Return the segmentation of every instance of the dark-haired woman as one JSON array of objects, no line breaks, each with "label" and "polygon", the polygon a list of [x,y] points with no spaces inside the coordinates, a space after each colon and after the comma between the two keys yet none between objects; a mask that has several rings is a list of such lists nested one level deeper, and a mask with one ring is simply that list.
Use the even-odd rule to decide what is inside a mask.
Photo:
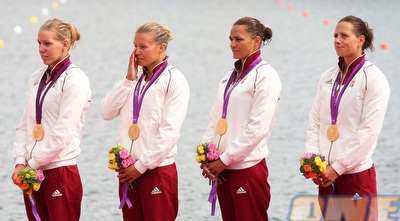
[{"label": "dark-haired woman", "polygon": [[260,48],[269,42],[272,36],[272,30],[253,17],[244,17],[235,22],[232,27],[229,38],[231,42],[230,46],[235,60],[234,69],[227,73],[220,82],[216,102],[211,112],[211,120],[202,138],[203,142],[212,142],[218,144],[218,149],[222,154],[218,160],[201,165],[203,177],[216,181],[219,175],[225,179],[217,186],[217,193],[223,220],[268,220],[267,210],[270,202],[270,186],[267,180],[268,176],[268,170],[265,158],[269,152],[267,142],[270,137],[276,116],[281,90],[281,82],[277,73],[270,64],[261,58]]},{"label": "dark-haired woman", "polygon": [[[318,153],[326,157],[329,164],[326,171],[320,176],[312,180],[319,186],[319,196],[326,196],[331,194],[349,196],[354,200],[363,199],[377,194],[375,168],[371,157],[377,145],[377,139],[382,127],[390,93],[389,84],[384,74],[372,63],[365,59],[365,50],[373,50],[373,33],[366,22],[354,16],[347,16],[339,21],[334,31],[334,46],[339,57],[338,65],[329,69],[323,73],[320,79],[314,103],[309,116],[309,124],[307,132],[306,152]],[[368,220],[377,220],[377,214],[376,201],[371,199]],[[332,208],[343,209],[346,205],[327,207],[325,218],[331,214]],[[362,211],[357,214],[365,214],[365,207]],[[341,213],[332,212],[333,216]],[[355,204],[349,202],[350,206]]]}]

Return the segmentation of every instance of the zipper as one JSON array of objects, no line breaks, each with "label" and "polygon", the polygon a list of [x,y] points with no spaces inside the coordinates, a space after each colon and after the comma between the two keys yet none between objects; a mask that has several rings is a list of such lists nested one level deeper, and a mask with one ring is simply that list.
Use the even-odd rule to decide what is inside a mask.
[{"label": "zipper", "polygon": [[37,141],[35,141],[33,148],[31,150],[30,154],[30,158],[28,159],[32,159],[32,155],[37,143]]}]

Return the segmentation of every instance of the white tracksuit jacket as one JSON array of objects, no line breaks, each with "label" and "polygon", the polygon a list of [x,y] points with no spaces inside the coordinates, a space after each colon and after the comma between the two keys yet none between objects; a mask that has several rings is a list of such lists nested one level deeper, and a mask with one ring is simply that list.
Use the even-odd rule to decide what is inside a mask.
[{"label": "white tracksuit jacket", "polygon": [[[149,88],[145,94],[138,119],[138,123],[140,130],[140,135],[138,139],[133,142],[132,155],[136,159],[135,166],[138,171],[143,174],[146,170],[155,168],[160,166],[171,165],[174,161],[174,156],[177,152],[177,142],[180,136],[180,130],[186,115],[190,91],[188,84],[183,74],[177,69],[171,65],[168,65],[159,77]],[[101,101],[101,113],[104,120],[111,120],[119,116],[118,136],[116,141],[117,145],[121,145],[129,150],[131,145],[131,140],[128,135],[128,129],[132,124],[133,114],[133,95],[135,87],[140,77],[143,73],[143,69],[139,69],[139,72],[133,82],[125,78],[117,82],[112,89]],[[145,85],[143,80],[141,87]]]},{"label": "white tracksuit jacket", "polygon": [[[221,138],[219,148],[221,152],[220,158],[225,165],[227,165],[227,169],[241,169],[248,168],[258,163],[268,155],[269,151],[267,143],[272,131],[276,117],[281,91],[281,82],[277,72],[273,68],[270,64],[263,60],[253,68],[241,82],[235,87],[230,96],[226,119],[228,124],[228,128],[226,132]],[[202,142],[212,141],[217,144],[220,137],[216,130],[217,124],[221,117],[222,112],[224,91],[227,83],[232,71],[229,71],[222,79],[219,84],[216,103],[214,105],[211,112],[211,120],[202,138]]]},{"label": "white tracksuit jacket", "polygon": [[326,157],[331,165],[339,175],[344,174],[350,174],[360,172],[370,168],[373,164],[372,155],[377,144],[378,136],[381,130],[387,106],[390,93],[390,88],[387,79],[378,67],[367,60],[356,74],[344,93],[339,106],[337,122],[339,133],[339,138],[331,144],[327,137],[327,130],[331,123],[330,101],[332,88],[339,71],[339,66],[333,67],[324,72],[320,78],[314,104],[309,114],[309,125],[307,131],[306,152],[319,153]]},{"label": "white tracksuit jacket", "polygon": [[91,93],[89,80],[85,73],[74,64],[70,64],[67,70],[62,73],[54,85],[48,92],[44,100],[42,112],[42,122],[45,132],[43,140],[37,142],[32,135],[33,129],[36,124],[36,111],[35,106],[37,92],[40,81],[47,68],[47,66],[33,73],[29,81],[28,88],[26,95],[27,99],[25,110],[16,130],[13,153],[15,164],[28,164],[34,169],[41,169],[45,170],[63,166],[75,165],[77,156],[81,153],[80,144],[87,111],[89,107],[91,98]]}]

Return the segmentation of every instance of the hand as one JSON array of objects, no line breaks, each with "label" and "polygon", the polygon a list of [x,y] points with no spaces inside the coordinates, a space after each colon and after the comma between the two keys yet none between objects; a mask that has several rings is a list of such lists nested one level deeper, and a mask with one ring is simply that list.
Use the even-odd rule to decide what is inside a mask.
[{"label": "hand", "polygon": [[137,58],[134,50],[131,54],[130,56],[128,68],[126,78],[129,80],[133,81],[135,78],[137,74],[138,70]]},{"label": "hand", "polygon": [[26,168],[25,165],[19,164],[15,166],[14,172],[13,172],[11,177],[13,181],[14,184],[17,185],[18,185],[17,180],[18,174],[19,172],[24,170]]},{"label": "hand", "polygon": [[127,168],[118,170],[119,174],[117,177],[118,177],[121,183],[129,182],[130,185],[131,183],[142,175],[135,167],[134,164]]},{"label": "hand", "polygon": [[339,176],[339,174],[334,170],[332,166],[327,166],[326,170],[325,172],[321,174],[316,178],[317,182],[313,180],[317,185],[322,185],[320,186],[326,187],[330,186]]},{"label": "hand", "polygon": [[201,163],[200,167],[203,171],[202,170],[202,175],[206,178],[210,179],[215,182],[218,176],[222,171],[226,169],[227,166],[219,159],[214,161],[208,163],[202,164]]}]

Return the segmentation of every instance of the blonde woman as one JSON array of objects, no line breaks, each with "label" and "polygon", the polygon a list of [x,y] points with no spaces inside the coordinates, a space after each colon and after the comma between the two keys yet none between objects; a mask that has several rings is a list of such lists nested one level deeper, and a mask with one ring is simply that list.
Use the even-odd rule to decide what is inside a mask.
[{"label": "blonde woman", "polygon": [[[30,168],[43,170],[45,178],[39,190],[32,193],[36,201],[36,210],[42,221],[53,220],[77,221],[80,217],[82,194],[82,185],[76,159],[80,153],[80,145],[82,133],[85,122],[86,113],[90,103],[91,95],[89,80],[83,71],[71,62],[69,52],[80,38],[79,30],[73,25],[57,19],[53,19],[45,22],[41,27],[38,34],[39,53],[46,66],[33,73],[28,84],[26,107],[20,122],[17,126],[13,152],[15,167],[12,178],[16,185],[18,172]],[[24,195],[25,204],[28,220],[36,220],[35,215],[32,211],[32,205],[25,193]]]},{"label": "blonde woman", "polygon": [[180,134],[180,130],[186,115],[189,96],[189,86],[183,74],[176,68],[168,63],[166,52],[168,42],[173,39],[169,29],[157,23],[150,22],[144,24],[137,29],[134,39],[134,49],[130,57],[127,74],[124,78],[117,82],[101,102],[101,112],[103,119],[110,120],[119,117],[118,135],[116,141],[117,145],[121,145],[130,150],[136,162],[128,168],[119,170],[120,192],[120,197],[123,201],[122,187],[124,183],[135,183],[129,191],[127,196],[133,205],[130,209],[126,203],[122,208],[124,220],[156,220],[170,221],[175,220],[178,212],[178,179],[174,157],[177,152],[177,144]]}]

